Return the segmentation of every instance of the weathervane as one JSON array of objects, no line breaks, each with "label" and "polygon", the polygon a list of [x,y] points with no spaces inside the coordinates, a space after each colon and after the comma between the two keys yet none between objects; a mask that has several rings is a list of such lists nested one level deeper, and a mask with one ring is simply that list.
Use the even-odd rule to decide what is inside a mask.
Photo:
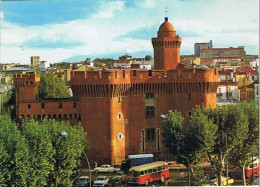
[{"label": "weathervane", "polygon": [[167,18],[168,8],[169,7],[166,7],[164,12],[165,12]]}]

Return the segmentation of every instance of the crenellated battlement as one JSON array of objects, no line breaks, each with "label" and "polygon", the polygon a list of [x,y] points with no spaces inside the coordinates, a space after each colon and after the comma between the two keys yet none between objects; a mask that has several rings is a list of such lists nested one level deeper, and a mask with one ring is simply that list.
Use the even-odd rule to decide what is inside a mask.
[{"label": "crenellated battlement", "polygon": [[166,72],[162,70],[117,70],[95,71],[71,71],[71,78],[70,85],[89,84],[115,84],[136,83],[145,83],[145,82],[149,83],[170,82],[218,82],[218,71],[215,69],[207,69],[203,70],[199,69],[195,69],[189,70],[187,69],[183,70],[179,69],[177,70],[173,70]]},{"label": "crenellated battlement", "polygon": [[29,72],[31,73],[21,74],[17,74],[13,76],[14,85],[17,86],[37,86],[39,84],[40,80],[40,75],[35,73],[36,72]]},{"label": "crenellated battlement", "polygon": [[90,72],[82,72],[76,71],[71,73],[71,80],[70,84],[74,95],[80,97],[124,97],[132,95],[142,95],[148,92],[153,92],[159,94],[195,94],[216,93],[217,86],[219,81],[218,76],[218,71],[215,69],[207,69],[203,70],[199,69],[195,69],[189,70],[185,69],[183,70],[179,69],[177,70],[173,70],[166,72],[162,70],[157,70],[153,71],[149,70],[113,70]]}]

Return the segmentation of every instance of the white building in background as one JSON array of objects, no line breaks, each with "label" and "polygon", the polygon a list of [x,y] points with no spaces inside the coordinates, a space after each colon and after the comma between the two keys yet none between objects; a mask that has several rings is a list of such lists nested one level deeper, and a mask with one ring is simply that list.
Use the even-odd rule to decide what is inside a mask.
[{"label": "white building in background", "polygon": [[250,66],[254,68],[257,67],[259,67],[259,59],[257,59],[255,60],[251,62],[250,61]]},{"label": "white building in background", "polygon": [[115,62],[114,62],[113,66],[115,67],[113,68],[120,69],[129,69],[131,67],[132,61],[128,60],[119,60]]},{"label": "white building in background", "polygon": [[228,101],[232,100],[237,101],[240,99],[239,96],[238,84],[237,83],[234,76],[233,70],[223,70],[219,71],[219,80],[220,80],[217,92],[217,96],[218,102],[221,101],[225,100]]},{"label": "white building in background", "polygon": [[40,63],[40,67],[46,69],[50,67],[50,63],[46,61],[41,61]]}]

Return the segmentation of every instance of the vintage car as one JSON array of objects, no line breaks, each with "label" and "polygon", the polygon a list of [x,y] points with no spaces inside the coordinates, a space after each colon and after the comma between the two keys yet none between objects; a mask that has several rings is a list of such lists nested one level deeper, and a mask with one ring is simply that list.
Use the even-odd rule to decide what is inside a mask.
[{"label": "vintage car", "polygon": [[76,184],[76,187],[85,187],[90,186],[90,181],[88,176],[81,176]]},{"label": "vintage car", "polygon": [[108,186],[109,178],[106,176],[98,176],[94,182],[93,186],[96,187],[103,186],[101,187]]},{"label": "vintage car", "polygon": [[116,169],[110,165],[106,164],[107,165],[101,165],[100,167],[96,167],[94,170],[94,172],[98,173],[99,172],[111,172],[112,173],[116,171]]}]

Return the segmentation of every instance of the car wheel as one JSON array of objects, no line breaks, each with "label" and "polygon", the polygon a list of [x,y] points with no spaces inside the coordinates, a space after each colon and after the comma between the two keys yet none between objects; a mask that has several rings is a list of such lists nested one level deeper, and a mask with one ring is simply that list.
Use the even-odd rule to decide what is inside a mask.
[{"label": "car wheel", "polygon": [[149,186],[149,180],[147,178],[145,185],[148,186]]}]

